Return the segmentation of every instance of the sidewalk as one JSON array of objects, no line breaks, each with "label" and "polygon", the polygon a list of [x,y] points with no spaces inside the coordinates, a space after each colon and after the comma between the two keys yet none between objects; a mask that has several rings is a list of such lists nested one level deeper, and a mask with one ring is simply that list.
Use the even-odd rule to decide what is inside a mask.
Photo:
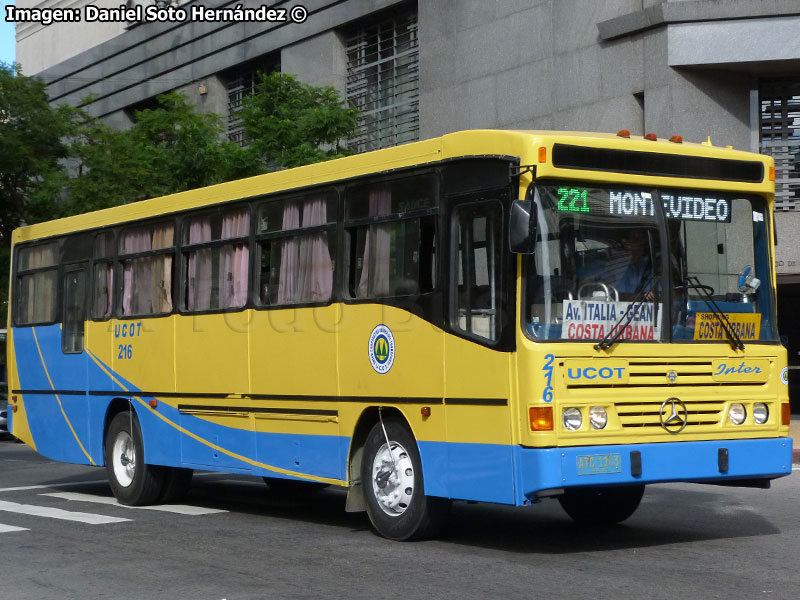
[{"label": "sidewalk", "polygon": [[791,417],[789,433],[793,440],[793,464],[800,464],[800,415],[792,415]]}]

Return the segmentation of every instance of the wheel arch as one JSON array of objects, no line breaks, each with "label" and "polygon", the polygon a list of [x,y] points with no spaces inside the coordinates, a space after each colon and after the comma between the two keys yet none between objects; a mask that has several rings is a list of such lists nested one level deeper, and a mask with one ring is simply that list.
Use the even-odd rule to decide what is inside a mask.
[{"label": "wheel arch", "polygon": [[416,442],[416,437],[408,419],[400,409],[390,406],[371,406],[364,409],[359,417],[353,432],[348,453],[347,466],[348,494],[346,508],[347,512],[362,512],[366,510],[364,503],[363,492],[360,479],[361,465],[364,446],[368,435],[374,425],[380,421],[380,414],[385,418],[397,418],[405,425]]},{"label": "wheel arch", "polygon": [[105,463],[106,449],[106,440],[109,427],[111,422],[117,414],[130,410],[135,410],[132,402],[126,398],[120,398],[118,397],[111,400],[106,410],[103,427],[102,436],[102,449],[103,463]]}]

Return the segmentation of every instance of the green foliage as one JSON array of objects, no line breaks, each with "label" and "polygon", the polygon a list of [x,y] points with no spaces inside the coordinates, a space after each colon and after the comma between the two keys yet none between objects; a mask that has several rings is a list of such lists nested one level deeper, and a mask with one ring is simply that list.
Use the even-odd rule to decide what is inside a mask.
[{"label": "green foliage", "polygon": [[43,81],[22,75],[19,66],[0,63],[0,264],[0,302],[7,300],[8,254],[12,230],[18,226],[91,211],[271,171],[320,161],[347,154],[341,142],[354,134],[358,112],[347,108],[333,88],[309,86],[281,73],[262,74],[255,94],[244,99],[241,115],[248,146],[243,148],[225,139],[223,121],[218,114],[198,113],[183,95],[174,91],[157,97],[159,108],[136,111],[132,128],[117,131],[76,107],[50,106]]},{"label": "green foliage", "polygon": [[197,113],[184,96],[174,91],[157,97],[160,107],[136,112],[134,127],[124,131],[116,130],[96,120],[85,123],[79,137],[73,145],[74,154],[78,161],[76,176],[67,184],[69,192],[63,206],[63,214],[75,214],[217,183],[239,176],[248,160],[242,148],[222,139],[222,120],[217,114]]},{"label": "green foliage", "polygon": [[299,81],[291,75],[274,72],[260,75],[255,94],[245,98],[240,112],[250,149],[264,169],[286,168],[308,164],[341,156],[347,153],[341,142],[354,134],[356,126],[358,111],[346,107],[334,88],[310,86]]},{"label": "green foliage", "polygon": [[[63,169],[61,161],[69,155],[69,146],[66,140],[76,132],[81,112],[68,106],[50,107],[43,81],[22,76],[19,66],[0,63],[0,246],[6,247],[10,244],[11,232],[22,222],[30,221],[28,209],[32,198],[37,197],[39,202],[52,203],[61,192],[48,183],[51,176],[59,177]],[[47,198],[48,193],[56,196]]]}]

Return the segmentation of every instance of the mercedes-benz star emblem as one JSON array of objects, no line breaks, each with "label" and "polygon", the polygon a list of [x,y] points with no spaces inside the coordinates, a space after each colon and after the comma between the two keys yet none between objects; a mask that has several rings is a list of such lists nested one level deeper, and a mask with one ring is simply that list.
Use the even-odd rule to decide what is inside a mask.
[{"label": "mercedes-benz star emblem", "polygon": [[679,433],[686,427],[688,419],[688,411],[685,404],[678,398],[673,397],[666,400],[662,403],[660,410],[660,421],[663,428],[669,432],[675,434]]}]

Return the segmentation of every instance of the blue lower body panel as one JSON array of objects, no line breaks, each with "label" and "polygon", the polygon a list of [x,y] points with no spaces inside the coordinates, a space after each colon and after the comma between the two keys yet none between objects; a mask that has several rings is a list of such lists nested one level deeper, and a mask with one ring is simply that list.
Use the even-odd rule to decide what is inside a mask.
[{"label": "blue lower body panel", "polygon": [[746,479],[772,479],[790,474],[792,466],[792,438],[787,438],[701,441],[538,449],[517,447],[514,452],[515,474],[515,503],[521,505],[530,503],[540,491],[567,487],[658,483],[663,482],[709,482],[716,483]]}]

